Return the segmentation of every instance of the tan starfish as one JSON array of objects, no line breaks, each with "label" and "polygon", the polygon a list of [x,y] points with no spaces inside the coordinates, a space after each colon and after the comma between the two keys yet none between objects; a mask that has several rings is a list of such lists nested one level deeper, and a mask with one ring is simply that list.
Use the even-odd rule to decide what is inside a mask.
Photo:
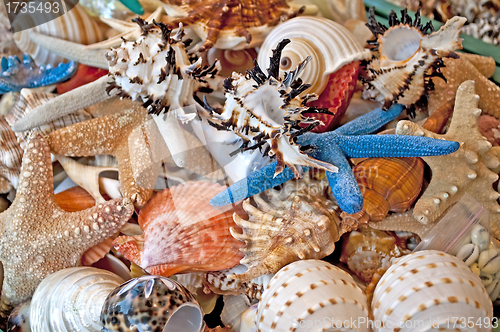
[{"label": "tan starfish", "polygon": [[4,277],[1,298],[2,306],[0,316],[5,319],[13,306],[29,299],[40,282],[48,275],[64,268],[81,265],[81,256],[85,251],[103,241],[118,231],[132,215],[134,208],[129,199],[116,199],[79,212],[65,212],[55,203],[50,149],[44,139],[39,133],[32,133],[23,158],[18,190],[15,199],[10,207],[0,215],[0,260],[4,268]]},{"label": "tan starfish", "polygon": [[496,202],[500,194],[492,189],[492,184],[498,179],[498,175],[491,170],[499,166],[500,160],[491,152],[491,144],[480,133],[478,128],[477,119],[481,114],[481,110],[477,108],[479,96],[475,94],[475,83],[471,81],[466,81],[459,86],[455,102],[455,106],[449,129],[444,135],[439,135],[422,128],[416,124],[409,121],[400,121],[395,133],[403,135],[423,136],[460,142],[460,149],[450,155],[435,157],[422,157],[432,170],[432,178],[428,187],[414,206],[413,214],[417,220],[424,224],[432,224],[436,222],[448,207],[457,202],[466,191],[471,195],[490,212],[491,228],[495,237],[500,238],[500,205]]},{"label": "tan starfish", "polygon": [[368,225],[373,228],[378,230],[389,231],[405,231],[413,233],[418,235],[422,239],[427,235],[432,228],[433,228],[434,224],[428,224],[426,225],[419,222],[413,215],[413,210],[410,210],[403,213],[394,213],[388,216],[381,221],[375,222],[369,222]]}]

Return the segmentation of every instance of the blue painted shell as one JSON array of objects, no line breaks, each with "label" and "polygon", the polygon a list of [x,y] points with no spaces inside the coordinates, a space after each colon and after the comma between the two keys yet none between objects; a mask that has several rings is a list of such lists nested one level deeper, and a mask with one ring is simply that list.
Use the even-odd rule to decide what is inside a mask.
[{"label": "blue painted shell", "polygon": [[77,63],[73,62],[59,64],[55,69],[50,66],[51,65],[38,67],[30,56],[25,54],[22,61],[16,56],[10,56],[7,58],[2,58],[0,62],[0,67],[1,71],[0,78],[0,94],[6,93],[12,91],[18,92],[23,88],[35,88],[57,83],[69,79],[76,71],[77,67]]}]

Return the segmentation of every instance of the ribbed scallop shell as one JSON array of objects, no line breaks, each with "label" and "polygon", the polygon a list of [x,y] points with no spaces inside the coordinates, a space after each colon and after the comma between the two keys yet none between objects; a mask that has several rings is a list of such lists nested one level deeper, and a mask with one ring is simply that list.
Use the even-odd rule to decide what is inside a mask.
[{"label": "ribbed scallop shell", "polygon": [[326,181],[312,181],[308,175],[299,180],[290,181],[291,188],[286,186],[281,190],[270,189],[243,202],[243,207],[249,216],[248,221],[236,215],[233,220],[244,230],[242,235],[231,228],[231,234],[237,239],[245,242],[245,247],[240,250],[246,254],[241,263],[247,265],[249,271],[230,277],[242,281],[248,281],[264,274],[275,273],[285,265],[301,259],[320,259],[332,253],[340,236],[339,225],[339,220],[335,213],[336,206],[324,196]]},{"label": "ribbed scallop shell", "polygon": [[[366,324],[357,324],[350,328],[345,322],[368,320],[368,307],[365,295],[348,273],[329,263],[317,260],[302,260],[288,265],[279,271],[271,280],[263,295],[258,307],[256,321],[259,332],[275,332],[294,331],[298,332],[335,331],[369,331]],[[343,327],[335,329],[336,320],[342,322]],[[314,325],[315,320],[319,320],[320,324]]]},{"label": "ribbed scallop shell", "polygon": [[212,207],[209,203],[210,198],[225,188],[218,184],[213,184],[206,182],[192,182],[184,185],[180,185],[167,189],[153,197],[140,212],[138,222],[144,232],[144,236],[121,236],[114,241],[115,248],[127,258],[141,267],[151,274],[169,276],[180,272],[209,271],[216,271],[230,268],[238,264],[242,256],[240,249],[243,245],[231,236],[229,227],[237,227],[232,216],[235,211],[241,213],[240,209],[231,207],[221,208]]},{"label": "ribbed scallop shell", "polygon": [[[61,62],[65,61],[65,59],[43,48],[36,45],[29,37],[29,31],[32,30],[47,35],[78,43],[83,44],[90,44],[98,42],[103,39],[103,35],[96,21],[88,15],[82,7],[77,4],[74,8],[65,14],[51,21],[38,25],[31,29],[21,31],[14,34],[14,39],[19,49],[24,53],[28,53],[34,60],[37,65],[48,64],[56,66]],[[44,19],[46,17],[34,15],[31,17]]]},{"label": "ribbed scallop shell", "polygon": [[284,38],[290,39],[291,43],[283,50],[280,65],[280,74],[296,67],[309,56],[313,58],[299,76],[306,83],[311,84],[311,88],[307,92],[319,94],[324,90],[327,84],[329,75],[335,72],[345,65],[356,60],[368,59],[372,56],[369,51],[364,49],[350,32],[340,24],[324,18],[308,16],[297,17],[277,26],[268,36],[261,47],[258,56],[258,62],[262,68],[268,68],[270,64],[270,57],[275,46]]},{"label": "ribbed scallop shell", "polygon": [[354,214],[341,213],[342,218],[352,218],[356,219],[361,223],[365,223],[369,221],[381,221],[386,217],[389,211],[401,213],[407,211],[413,204],[420,193],[423,184],[424,162],[419,158],[369,158],[359,163],[353,168],[353,172],[356,179],[363,194],[364,202],[362,211]]},{"label": "ribbed scallop shell", "polygon": [[443,66],[441,57],[456,57],[454,50],[463,48],[459,36],[462,27],[466,20],[462,17],[453,17],[435,33],[432,25],[421,26],[419,12],[415,17],[414,22],[404,9],[400,23],[394,11],[389,16],[389,28],[377,22],[372,11],[368,26],[375,36],[375,40],[369,42],[375,52],[373,59],[363,64],[364,72],[362,76],[365,86],[364,97],[384,103],[384,109],[395,103],[407,105],[413,105],[433,86],[429,79],[433,76],[442,76],[438,68]]},{"label": "ribbed scallop shell", "polygon": [[100,332],[102,328],[100,321],[101,310],[108,295],[125,280],[109,271],[88,267],[74,267],[58,271],[50,275],[42,281],[36,290],[31,301],[30,316],[31,332],[88,332]]},{"label": "ribbed scallop shell", "polygon": [[[431,250],[423,250],[403,257],[390,267],[380,280],[375,289],[371,307],[374,319],[385,323],[385,327],[373,329],[376,331],[393,331],[400,323],[409,327],[412,323],[414,328],[404,328],[400,331],[428,331],[431,327],[438,328],[452,327],[454,322],[458,325],[463,322],[462,317],[466,317],[466,324],[470,321],[474,321],[474,331],[491,331],[491,325],[487,327],[484,322],[491,321],[493,314],[492,304],[480,278],[461,261],[455,257],[439,251]],[[483,324],[476,324],[476,322],[483,322]]]},{"label": "ribbed scallop shell", "polygon": [[0,193],[7,193],[12,188],[17,188],[19,179],[19,175],[23,153],[23,151],[18,142],[15,134],[6,120],[3,117],[0,121]]}]

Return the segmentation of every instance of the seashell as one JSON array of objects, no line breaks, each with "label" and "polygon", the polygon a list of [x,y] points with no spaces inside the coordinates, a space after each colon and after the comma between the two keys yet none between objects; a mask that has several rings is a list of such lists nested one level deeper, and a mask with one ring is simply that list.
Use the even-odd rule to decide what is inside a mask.
[{"label": "seashell", "polygon": [[171,279],[158,276],[144,276],[127,281],[118,287],[109,294],[104,304],[101,315],[101,323],[105,327],[101,330],[105,332],[118,331],[128,332],[171,331],[200,332],[203,327],[203,312],[192,294],[179,283]]},{"label": "seashell", "polygon": [[469,243],[467,244],[466,244],[457,252],[456,257],[461,260],[467,265],[470,266],[478,259],[480,251],[478,246],[475,244]]},{"label": "seashell", "polygon": [[239,332],[256,332],[257,330],[255,319],[257,314],[258,304],[254,304],[245,311],[242,313],[241,318],[240,328]]},{"label": "seashell", "polygon": [[437,32],[433,32],[432,22],[424,26],[420,22],[420,14],[418,10],[413,22],[406,10],[402,11],[401,23],[393,10],[389,15],[389,29],[376,21],[373,10],[371,10],[368,26],[376,39],[369,42],[374,52],[373,59],[364,63],[361,77],[365,84],[365,89],[363,96],[383,103],[385,109],[396,103],[407,105],[413,105],[433,87],[430,80],[431,76],[442,76],[438,68],[443,66],[441,57],[458,57],[453,51],[462,48],[459,36],[462,27],[466,20],[462,17],[454,17],[446,22]]},{"label": "seashell", "polygon": [[486,250],[489,246],[490,244],[490,240],[489,231],[481,225],[479,224],[475,226],[474,227],[471,232],[471,241],[472,243],[477,245],[481,251],[482,251]]},{"label": "seashell", "polygon": [[219,295],[208,290],[203,284],[204,277],[204,273],[200,272],[195,272],[191,273],[178,274],[172,277],[173,279],[175,276],[176,281],[183,285],[188,291],[190,291],[198,302],[202,309],[205,314],[210,314],[214,309],[217,303]]},{"label": "seashell", "polygon": [[292,262],[302,259],[320,259],[332,253],[335,247],[335,242],[340,239],[339,220],[335,213],[336,206],[324,196],[328,184],[325,178],[321,181],[313,180],[308,172],[307,174],[301,179],[288,182],[290,187],[286,186],[280,190],[270,189],[243,202],[243,207],[249,216],[248,221],[234,214],[234,222],[243,229],[243,234],[238,233],[235,229],[231,229],[231,234],[237,239],[245,242],[245,247],[240,250],[245,253],[245,258],[240,262],[248,267],[248,271],[229,277],[241,281],[248,281],[264,274],[275,273],[284,266]]},{"label": "seashell", "polygon": [[[365,295],[348,273],[329,263],[317,260],[303,260],[289,264],[278,272],[271,280],[259,303],[255,320],[259,332],[286,331],[315,331],[328,330],[336,326],[339,331],[342,326],[344,331],[369,331],[367,324],[360,324],[363,318],[366,323],[368,316],[368,306]],[[309,326],[317,320],[321,322],[320,326]],[[359,322],[350,326],[350,322]]]},{"label": "seashell", "polygon": [[3,117],[0,120],[0,174],[0,193],[8,193],[11,188],[17,188],[18,184],[22,158],[23,154],[23,150],[20,146],[15,135],[7,121]]},{"label": "seashell", "polygon": [[251,300],[254,299],[260,300],[265,287],[266,287],[272,277],[272,274],[265,274],[253,279],[248,282],[241,282],[238,280],[233,280],[227,277],[236,274],[240,274],[246,272],[247,268],[243,265],[238,265],[230,269],[214,272],[207,272],[204,276],[205,285],[209,287],[214,293],[227,295],[229,294],[233,295],[244,294]]},{"label": "seashell", "polygon": [[[401,258],[387,270],[380,280],[375,289],[371,307],[375,321],[384,322],[384,326],[374,325],[374,331],[394,331],[401,327],[406,331],[427,331],[432,329],[447,328],[460,317],[468,317],[468,322],[492,320],[493,312],[492,303],[479,277],[472,272],[464,263],[455,257],[439,251],[431,250],[425,250],[412,253]],[[487,331],[490,329],[484,325],[474,325],[474,331]],[[412,323],[414,328],[409,328]]]},{"label": "seashell", "polygon": [[27,301],[15,307],[9,316],[7,323],[7,331],[24,332],[31,332],[30,320],[29,315],[30,317],[30,309],[31,301]]},{"label": "seashell", "polygon": [[62,331],[68,331],[81,332],[90,331],[94,332],[101,331],[100,314],[107,296],[124,281],[121,277],[107,271],[90,267],[75,267],[64,269],[51,274],[43,280],[37,288],[31,301],[30,316],[31,332]]},{"label": "seashell", "polygon": [[242,314],[250,307],[250,303],[246,295],[223,295],[224,306],[220,317],[223,324],[230,327],[232,331],[241,332],[241,324]]},{"label": "seashell", "polygon": [[226,187],[216,184],[211,184],[207,182],[192,182],[184,185],[178,185],[159,193],[150,200],[140,212],[138,222],[144,232],[144,236],[121,236],[114,241],[115,248],[128,259],[141,267],[151,274],[168,276],[181,272],[214,271],[226,269],[237,265],[242,256],[239,250],[243,244],[230,236],[229,227],[236,227],[232,215],[235,211],[241,213],[238,207],[234,208],[218,208],[210,206],[209,199]]},{"label": "seashell", "polygon": [[[61,62],[65,61],[65,59],[50,52],[36,45],[29,37],[29,32],[33,31],[74,42],[82,44],[91,44],[99,41],[103,39],[103,35],[96,21],[88,15],[82,7],[77,4],[74,8],[65,14],[49,22],[38,25],[33,28],[14,33],[14,40],[19,49],[24,53],[28,53],[34,60],[36,64],[40,66],[41,64],[56,66]],[[40,16],[42,20],[46,16]],[[35,15],[33,18],[39,17]]]},{"label": "seashell", "polygon": [[354,214],[348,214],[344,212],[340,215],[343,219],[352,218],[356,219],[360,223],[365,223],[369,221],[381,221],[386,217],[389,211],[401,213],[407,211],[413,204],[420,193],[423,184],[424,164],[421,158],[411,158],[370,158],[363,161],[356,165],[353,169],[353,173],[363,194],[364,202],[362,211]]},{"label": "seashell", "polygon": [[324,18],[307,16],[291,19],[275,28],[269,35],[261,46],[257,59],[259,65],[263,68],[269,68],[273,49],[284,38],[290,39],[291,43],[282,51],[281,61],[279,62],[280,76],[286,71],[296,67],[310,55],[312,58],[299,76],[304,82],[312,85],[307,92],[320,95],[327,85],[329,76],[344,66],[354,61],[368,59],[372,56],[369,51],[364,49],[350,32],[340,24]]},{"label": "seashell", "polygon": [[488,250],[482,251],[479,255],[478,262],[477,260],[478,266],[482,272],[486,273],[493,274],[497,273],[500,269],[500,258],[499,251],[493,248]]},{"label": "seashell", "polygon": [[221,69],[219,70],[218,74],[224,77],[230,77],[233,72],[237,72],[241,73],[245,72],[250,69],[254,66],[254,61],[257,57],[257,53],[254,48],[239,50],[227,50],[212,48],[207,51],[207,63],[214,63],[218,60],[220,64]]},{"label": "seashell", "polygon": [[68,212],[74,212],[83,210],[95,206],[95,199],[86,191],[82,188],[77,186],[78,187],[73,187],[59,193],[55,195],[55,199],[58,206],[64,210]]},{"label": "seashell", "polygon": [[390,265],[390,260],[395,257],[399,257],[410,252],[397,247],[396,238],[387,232],[376,230],[369,227],[363,227],[349,233],[343,243],[340,261],[347,264],[350,270],[356,274],[362,281],[369,284],[374,274],[378,269],[383,268],[387,269]]}]

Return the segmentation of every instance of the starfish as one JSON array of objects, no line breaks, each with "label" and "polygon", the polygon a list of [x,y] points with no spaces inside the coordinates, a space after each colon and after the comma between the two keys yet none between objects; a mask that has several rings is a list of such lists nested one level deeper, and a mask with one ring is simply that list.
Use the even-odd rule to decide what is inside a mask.
[{"label": "starfish", "polygon": [[11,56],[8,58],[2,58],[0,62],[0,67],[1,71],[0,76],[0,95],[12,91],[16,92],[24,88],[35,88],[57,83],[65,80],[71,77],[76,72],[77,64],[73,62],[70,62],[66,64],[61,63],[57,68],[49,68],[44,66],[38,67],[30,56],[25,54],[22,61],[16,56]]},{"label": "starfish", "polygon": [[475,94],[475,81],[466,81],[458,87],[452,119],[448,131],[442,136],[429,131],[412,122],[406,121],[400,121],[396,129],[396,134],[431,137],[442,140],[455,141],[460,142],[460,148],[455,152],[443,157],[423,157],[424,161],[429,165],[432,171],[432,179],[425,191],[414,206],[413,214],[416,219],[423,224],[435,224],[447,209],[461,198],[466,191],[472,196],[490,212],[491,229],[494,236],[500,239],[500,205],[496,202],[500,194],[493,189],[492,184],[498,179],[498,175],[491,170],[499,166],[500,162],[491,150],[491,144],[479,132],[477,121],[482,111],[478,108],[479,96]]},{"label": "starfish", "polygon": [[378,230],[389,231],[405,231],[413,233],[418,235],[422,239],[427,235],[434,226],[434,224],[423,224],[418,221],[413,215],[413,210],[410,210],[403,213],[396,213],[389,215],[381,221],[375,222],[369,222],[368,225],[373,228]]},{"label": "starfish", "polygon": [[121,226],[126,223],[135,209],[129,199],[116,199],[79,212],[65,212],[55,203],[50,149],[41,134],[33,132],[30,138],[23,159],[19,185],[15,199],[10,207],[0,215],[0,259],[4,268],[4,277],[1,298],[2,306],[0,316],[4,320],[12,307],[29,299],[40,282],[48,275],[64,268],[81,265],[81,257],[84,252],[118,232]]},{"label": "starfish", "polygon": [[[363,198],[347,158],[382,157],[413,157],[448,154],[457,150],[460,145],[456,142],[452,142],[430,139],[421,137],[408,140],[404,136],[396,135],[368,135],[399,116],[403,110],[403,106],[397,104],[386,111],[376,109],[340,127],[334,131],[317,134],[308,132],[298,137],[297,141],[300,146],[315,148],[309,155],[314,158],[338,166],[338,173],[326,172],[330,186],[339,206],[344,212],[351,213],[359,212],[363,205]],[[224,191],[218,194],[211,200],[211,204],[215,206],[227,205],[281,184],[293,178],[293,173],[288,167],[281,173],[273,178],[277,163],[273,163],[251,174],[245,179],[240,180]]]}]

